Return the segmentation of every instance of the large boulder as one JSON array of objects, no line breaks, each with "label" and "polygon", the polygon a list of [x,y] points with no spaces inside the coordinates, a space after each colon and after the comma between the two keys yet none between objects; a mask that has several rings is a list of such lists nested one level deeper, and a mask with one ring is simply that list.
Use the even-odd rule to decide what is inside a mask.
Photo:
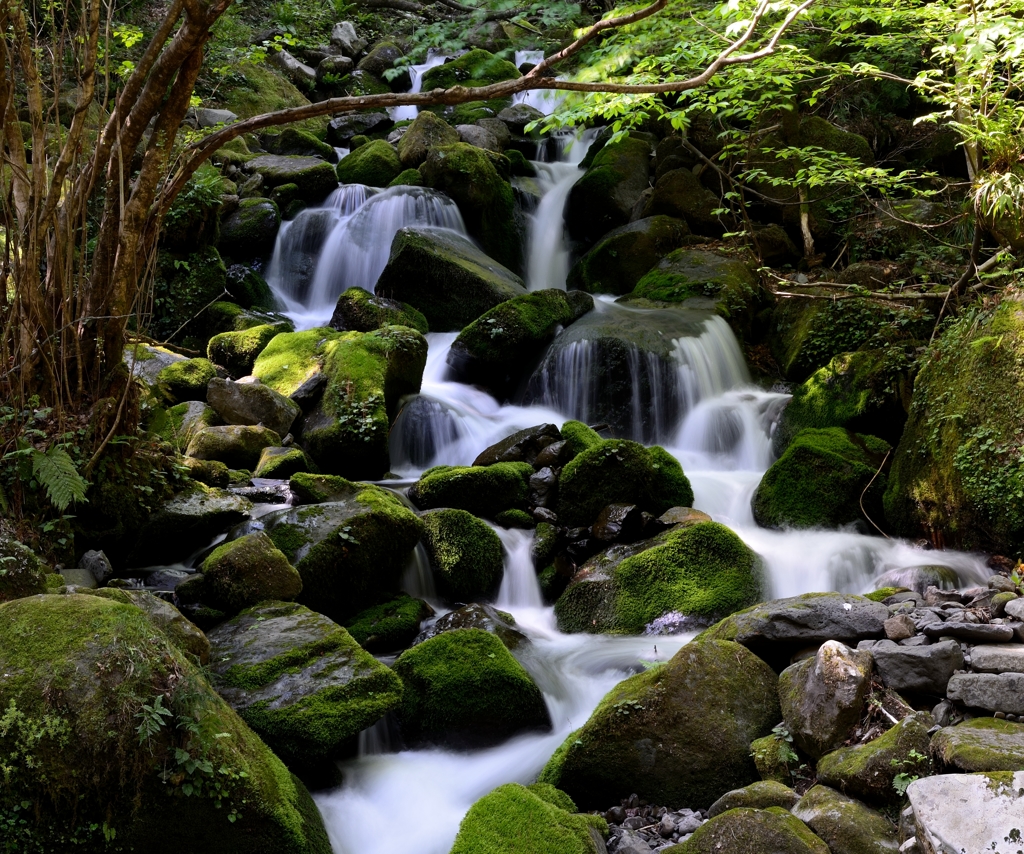
[{"label": "large boulder", "polygon": [[442,633],[404,652],[394,664],[394,670],[402,680],[404,692],[397,714],[403,737],[410,744],[430,743],[460,747],[493,745],[519,732],[549,728],[551,723],[540,689],[497,637],[483,630],[468,628]]},{"label": "large boulder", "polygon": [[361,184],[373,187],[387,187],[390,183],[402,170],[402,164],[394,147],[385,140],[374,140],[357,148],[341,160],[336,167],[337,179],[343,183]]},{"label": "large boulder", "polygon": [[223,254],[234,259],[267,258],[272,252],[281,220],[280,210],[274,201],[261,198],[250,198],[240,200],[238,207],[221,219],[218,247]]},{"label": "large boulder", "polygon": [[1024,477],[1017,456],[1019,422],[1024,408],[1024,360],[1024,302],[1006,297],[995,311],[978,315],[968,313],[947,327],[923,359],[915,382],[909,420],[893,460],[885,502],[886,519],[895,534],[910,537],[927,537],[938,545],[1016,555],[1024,545],[1024,507],[1016,496],[1024,490]]},{"label": "large boulder", "polygon": [[629,293],[647,272],[665,256],[684,245],[690,230],[682,220],[666,216],[653,216],[624,225],[609,232],[571,268],[567,282],[567,287],[598,293],[621,295]]},{"label": "large boulder", "polygon": [[440,592],[451,601],[465,602],[491,596],[498,590],[503,574],[503,552],[500,539],[491,527],[465,510],[455,509],[439,509],[424,513],[421,518],[425,528],[424,541]]},{"label": "large boulder", "polygon": [[29,548],[0,529],[0,603],[47,592],[46,576],[51,572],[51,568]]},{"label": "large boulder", "polygon": [[428,332],[429,326],[425,317],[416,309],[404,303],[373,294],[359,287],[351,287],[340,295],[329,324],[330,328],[341,331],[371,332],[384,326],[395,325],[409,327],[423,334]]},{"label": "large boulder", "polygon": [[277,334],[293,331],[291,325],[283,322],[262,324],[238,331],[230,331],[219,333],[210,338],[207,347],[207,356],[213,363],[222,367],[234,378],[248,376],[252,371],[257,357]]},{"label": "large boulder", "polygon": [[[210,686],[203,673],[139,608],[93,595],[35,596],[0,605],[0,706],[7,712],[4,743],[22,752],[8,770],[0,797],[0,814],[15,819],[4,826],[4,843],[18,851],[108,850],[111,838],[124,848],[166,854],[187,850],[202,854],[328,854],[331,850],[319,813],[305,788]],[[173,804],[175,821],[167,821],[168,804]]]},{"label": "large boulder", "polygon": [[289,156],[283,155],[262,155],[247,162],[243,167],[246,171],[260,175],[263,179],[264,186],[272,189],[284,185],[295,185],[294,196],[308,203],[316,203],[321,201],[337,188],[338,178],[333,165],[316,157]]},{"label": "large boulder", "polygon": [[731,809],[741,808],[764,809],[771,807],[790,809],[800,800],[800,796],[792,789],[775,780],[763,780],[726,793],[713,803],[708,810],[708,817],[712,818]]},{"label": "large boulder", "polygon": [[772,807],[765,810],[742,808],[727,811],[698,828],[690,838],[680,844],[664,849],[669,854],[716,854],[723,851],[771,852],[775,854],[829,854],[829,847],[800,820],[782,808]]},{"label": "large boulder", "polygon": [[653,192],[644,209],[644,216],[668,216],[684,220],[693,233],[708,237],[721,237],[726,229],[722,219],[713,212],[723,207],[721,200],[705,187],[698,176],[687,167],[664,172],[656,181]]},{"label": "large boulder", "polygon": [[1020,672],[1012,673],[964,673],[954,674],[947,685],[947,696],[967,707],[1016,715],[1024,715],[1024,673]]},{"label": "large boulder", "polygon": [[925,645],[907,646],[887,639],[875,641],[863,641],[858,646],[871,652],[876,670],[884,685],[900,693],[922,694],[934,696],[944,696],[950,679],[955,672],[964,668],[964,657],[961,647],[955,640],[947,639]]},{"label": "large boulder", "polygon": [[956,770],[969,772],[990,771],[1016,771],[1024,766],[1024,725],[994,718],[982,717],[953,726],[943,728],[934,735],[931,742],[932,755],[942,770]]},{"label": "large boulder", "polygon": [[747,606],[761,598],[763,587],[763,571],[760,559],[729,528],[714,522],[698,522],[678,526],[650,540],[626,546],[616,546],[586,562],[556,602],[555,611],[559,626],[565,632],[618,632],[639,633],[654,620],[668,613],[712,619]]},{"label": "large boulder", "polygon": [[397,143],[398,155],[404,168],[417,168],[426,160],[429,148],[453,144],[460,141],[459,134],[453,127],[430,111],[421,111]]},{"label": "large boulder", "polygon": [[792,809],[793,815],[809,826],[813,832],[827,844],[831,854],[895,854],[900,848],[898,836],[892,822],[881,813],[824,785],[812,786]]},{"label": "large boulder", "polygon": [[369,484],[347,483],[330,502],[281,510],[262,518],[266,533],[298,571],[302,579],[302,591],[298,601],[340,622],[396,592],[401,574],[413,549],[423,533],[423,525],[393,492]]},{"label": "large boulder", "polygon": [[433,614],[433,609],[422,600],[400,593],[385,602],[362,611],[345,622],[345,627],[353,638],[367,651],[386,653],[407,648],[419,632],[420,623]]},{"label": "large boulder", "polygon": [[89,594],[141,609],[155,626],[164,632],[173,645],[183,652],[191,656],[201,665],[208,665],[210,658],[210,643],[204,633],[174,606],[148,591],[133,589],[122,589],[106,587],[90,591]]},{"label": "large boulder", "polygon": [[200,460],[215,460],[223,463],[230,468],[252,471],[257,465],[261,454],[266,447],[280,445],[282,437],[277,433],[261,425],[229,425],[205,427],[195,432],[188,444],[186,451],[187,456]]},{"label": "large boulder", "polygon": [[206,358],[193,358],[174,362],[161,370],[157,376],[157,388],[169,404],[193,401],[205,401],[208,383],[217,376],[216,367]]},{"label": "large boulder", "polygon": [[394,239],[389,259],[375,286],[375,292],[385,297],[405,302],[423,313],[432,331],[458,331],[500,303],[526,293],[523,281],[509,269],[477,248],[472,242],[450,230],[430,227],[407,227],[399,230]]},{"label": "large boulder", "polygon": [[524,224],[515,202],[509,179],[509,162],[503,157],[460,142],[449,145],[432,147],[420,169],[425,185],[445,193],[457,204],[471,236],[478,241],[484,252],[506,268],[517,272],[522,269],[524,245]]},{"label": "large boulder", "polygon": [[251,382],[235,382],[218,378],[209,380],[206,392],[206,400],[218,415],[227,425],[261,425],[283,437],[288,434],[295,419],[301,412],[300,407],[285,396],[256,380]]},{"label": "large boulder", "polygon": [[[457,86],[472,88],[519,78],[521,74],[514,64],[483,49],[477,48],[428,70],[423,77],[421,90],[426,91],[440,88],[445,89]],[[440,106],[428,108],[453,124],[471,123],[479,119],[496,116],[511,105],[511,98],[499,98],[451,106]]]},{"label": "large boulder", "polygon": [[632,792],[649,801],[674,806],[707,808],[724,793],[756,781],[757,775],[749,750],[751,741],[769,732],[779,719],[776,674],[760,659],[734,642],[696,641],[681,649],[668,663],[625,679],[609,692],[584,726],[570,735],[545,768],[540,779],[562,788],[583,808],[601,809]]},{"label": "large boulder", "polygon": [[529,480],[535,470],[528,462],[505,462],[486,466],[461,467],[457,466],[436,466],[424,472],[419,481],[409,488],[408,496],[420,509],[453,508],[465,510],[477,516],[492,518],[502,511],[525,508],[529,493]]},{"label": "large boulder", "polygon": [[651,147],[648,141],[627,135],[615,142],[604,146],[596,155],[587,170],[571,189],[566,205],[565,219],[570,237],[592,244],[613,229],[627,224],[642,193],[649,186]]},{"label": "large boulder", "polygon": [[356,478],[379,478],[388,468],[388,433],[400,396],[418,392],[426,359],[426,341],[420,333],[406,327],[389,326],[367,333],[347,332],[319,329],[279,335],[261,352],[252,372],[269,387],[287,396],[294,395],[307,382],[322,373],[323,388],[317,401],[302,423],[302,440],[306,450],[325,472]]},{"label": "large boulder", "polygon": [[882,519],[882,499],[887,479],[879,471],[892,447],[876,437],[851,433],[837,427],[822,429],[808,428],[801,431],[778,460],[765,473],[752,499],[754,518],[761,527],[780,528],[832,528],[864,522],[865,516],[876,523]]},{"label": "large boulder", "polygon": [[526,374],[530,371],[545,348],[562,328],[570,325],[593,308],[593,299],[584,294],[554,289],[546,289],[514,297],[491,308],[464,328],[451,346],[447,360],[457,380],[483,386],[500,398],[507,398],[514,394]]},{"label": "large boulder", "polygon": [[598,854],[606,850],[602,837],[607,833],[607,826],[602,818],[587,814],[575,814],[575,806],[569,798],[550,785],[536,784],[527,787],[516,783],[510,783],[501,786],[474,803],[462,821],[451,854]]},{"label": "large boulder", "polygon": [[209,633],[212,655],[211,678],[220,695],[289,764],[307,765],[337,756],[352,745],[357,734],[397,706],[403,689],[396,674],[371,656],[342,627],[298,604],[269,601],[246,610]]},{"label": "large boulder", "polygon": [[302,581],[300,575],[263,531],[257,531],[217,547],[204,561],[201,568],[203,575],[201,598],[204,604],[229,614],[233,614],[267,600],[294,600],[302,591]]}]

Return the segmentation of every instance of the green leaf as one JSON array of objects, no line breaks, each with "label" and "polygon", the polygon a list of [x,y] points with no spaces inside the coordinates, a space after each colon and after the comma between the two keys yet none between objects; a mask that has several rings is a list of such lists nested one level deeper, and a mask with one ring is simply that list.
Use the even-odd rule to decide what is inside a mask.
[{"label": "green leaf", "polygon": [[85,502],[88,483],[78,472],[73,461],[66,451],[59,448],[51,448],[45,453],[35,450],[32,456],[33,475],[46,490],[48,499],[57,510],[63,511],[73,502]]}]

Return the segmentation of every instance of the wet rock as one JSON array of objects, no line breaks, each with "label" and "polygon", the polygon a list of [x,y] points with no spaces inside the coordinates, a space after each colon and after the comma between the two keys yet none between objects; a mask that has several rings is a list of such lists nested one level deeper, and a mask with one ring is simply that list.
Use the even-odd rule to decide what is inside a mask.
[{"label": "wet rock", "polygon": [[1014,640],[1014,630],[1008,626],[992,624],[979,624],[950,619],[940,624],[932,624],[924,627],[923,632],[930,638],[951,637],[964,641],[986,643],[1006,643]]},{"label": "wet rock", "polygon": [[1006,615],[1018,620],[1024,621],[1024,597],[1020,597],[1004,605]]},{"label": "wet rock", "polygon": [[207,402],[228,425],[261,425],[281,436],[288,434],[295,419],[302,412],[297,404],[257,380],[246,382],[236,382],[218,378],[209,380],[206,396]]},{"label": "wet rock", "polygon": [[571,453],[568,442],[562,440],[553,442],[542,449],[541,450],[534,461],[535,466],[542,467],[560,468],[570,461],[571,457]]},{"label": "wet rock", "polygon": [[561,435],[556,424],[543,424],[534,427],[530,427],[516,432],[489,447],[480,453],[473,462],[472,466],[486,466],[501,462],[526,462],[534,464],[538,456],[545,448],[561,439]]},{"label": "wet rock", "polygon": [[414,646],[430,639],[444,632],[468,628],[481,629],[497,636],[508,649],[513,650],[527,641],[527,637],[517,629],[515,621],[511,614],[499,610],[488,604],[473,603],[457,609],[443,616],[415,637],[410,646]]},{"label": "wet rock", "polygon": [[190,440],[186,452],[188,456],[202,460],[216,460],[222,462],[230,468],[251,470],[256,467],[263,449],[269,446],[278,446],[281,442],[281,435],[266,427],[257,425],[251,426],[234,425],[224,426],[204,427],[195,433]]},{"label": "wet rock", "polygon": [[728,811],[710,820],[700,828],[686,841],[669,849],[672,854],[718,854],[725,851],[734,852],[772,852],[776,854],[829,854],[829,847],[801,821],[782,808],[773,807],[766,810],[741,808]]},{"label": "wet rock", "polygon": [[1024,673],[959,673],[953,675],[949,681],[946,691],[948,698],[959,702],[968,707],[983,709],[994,712],[1003,712],[1018,715],[1024,714]]},{"label": "wet rock", "polygon": [[932,737],[931,749],[936,761],[947,768],[970,772],[987,771],[1016,771],[1024,765],[1024,723],[1015,723],[993,718],[979,718],[957,725],[943,728]]},{"label": "wet rock", "polygon": [[[1024,771],[1013,774],[982,775],[950,774],[921,779],[910,784],[906,792],[913,810],[918,840],[927,854],[968,851],[975,852],[1005,850],[1009,834],[1013,828],[1021,829],[1020,791],[1024,788]],[[1009,841],[1014,848],[1019,846],[1019,839]]]},{"label": "wet rock", "polygon": [[337,330],[352,330],[362,332],[368,332],[389,325],[398,325],[410,327],[425,335],[428,331],[429,327],[425,317],[414,308],[398,301],[378,296],[358,287],[352,287],[345,291],[339,298],[329,324],[330,328]]},{"label": "wet rock", "polygon": [[465,510],[477,516],[492,518],[502,511],[525,507],[529,493],[529,479],[535,471],[528,463],[507,462],[474,467],[438,466],[427,470],[418,482],[409,488],[408,497],[420,509],[455,508]]},{"label": "wet rock", "polygon": [[640,508],[631,504],[610,504],[601,511],[590,530],[594,538],[603,542],[634,542],[643,535],[643,514]]},{"label": "wet rock", "polygon": [[[247,171],[262,176],[265,186],[273,188],[284,185],[296,185],[296,197],[313,204],[321,201],[337,187],[337,178],[334,167],[326,161],[313,157],[277,155],[261,155],[250,160],[242,167]],[[316,72],[310,69],[314,77]]]},{"label": "wet rock", "polygon": [[761,781],[726,793],[712,804],[708,810],[708,818],[713,818],[731,809],[740,808],[765,809],[769,807],[779,807],[789,810],[800,800],[800,796],[792,789],[776,781]]},{"label": "wet rock", "polygon": [[217,547],[202,564],[203,582],[202,602],[229,614],[233,614],[267,600],[293,600],[301,593],[302,583],[300,575],[264,532],[252,533]]},{"label": "wet rock", "polygon": [[500,539],[491,527],[465,510],[448,508],[430,511],[420,516],[424,529],[424,541],[440,592],[450,601],[463,602],[489,597],[496,592],[503,576],[503,552]]},{"label": "wet rock", "polygon": [[806,823],[817,836],[827,843],[831,854],[881,854],[900,851],[899,839],[893,823],[881,813],[824,785],[814,785],[792,809],[793,815]]},{"label": "wet rock", "polygon": [[353,137],[360,135],[383,133],[392,127],[394,123],[387,113],[350,113],[334,118],[328,123],[327,134],[327,140],[330,144],[341,147],[346,147],[350,144]]},{"label": "wet rock", "polygon": [[964,668],[963,654],[959,644],[951,640],[942,641],[925,646],[904,646],[889,640],[862,643],[859,648],[870,650],[876,669],[884,684],[895,691],[926,694],[941,696],[945,694],[947,684],[955,671]]},{"label": "wet rock", "polygon": [[[286,479],[297,473],[316,471],[316,467],[312,460],[298,447],[266,447],[262,452],[254,472],[254,477],[263,478]],[[285,501],[290,496],[284,495]]]},{"label": "wet rock", "polygon": [[628,136],[601,148],[587,170],[570,191],[566,207],[566,222],[573,239],[594,242],[613,229],[628,223],[634,207],[649,181],[651,146],[646,140]]}]

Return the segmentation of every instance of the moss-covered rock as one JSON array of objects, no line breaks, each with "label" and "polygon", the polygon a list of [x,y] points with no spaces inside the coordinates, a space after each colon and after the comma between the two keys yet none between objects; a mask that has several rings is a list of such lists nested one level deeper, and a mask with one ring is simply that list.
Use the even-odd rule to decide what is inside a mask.
[{"label": "moss-covered rock", "polygon": [[941,770],[962,772],[1003,771],[1016,771],[1024,767],[1024,724],[988,717],[982,717],[940,730],[933,736],[931,743],[931,753]]},{"label": "moss-covered rock", "polygon": [[462,629],[443,633],[403,653],[393,665],[405,688],[398,716],[404,738],[411,743],[429,742],[451,746],[480,746],[498,743],[521,731],[550,728],[550,720],[541,692],[527,673],[496,636],[479,629]]},{"label": "moss-covered rock", "polygon": [[653,192],[644,209],[644,216],[669,216],[683,220],[695,234],[711,237],[720,237],[726,229],[722,219],[713,212],[723,206],[721,200],[703,185],[699,177],[690,168],[680,168],[663,172],[655,183]]},{"label": "moss-covered rock", "polygon": [[462,821],[451,854],[596,854],[605,847],[596,843],[608,831],[604,820],[596,816],[575,814],[575,807],[570,798],[553,787],[538,783],[528,788],[514,782],[499,787],[475,803]]},{"label": "moss-covered rock", "polygon": [[208,426],[213,426],[220,423],[213,409],[200,401],[191,401],[175,405],[165,410],[161,409],[155,412],[148,425],[150,431],[172,445],[179,453],[184,451],[194,434]]},{"label": "moss-covered rock", "polygon": [[576,263],[570,271],[567,283],[569,288],[591,292],[621,295],[629,293],[652,267],[668,254],[681,247],[690,230],[684,221],[669,216],[653,216],[633,222],[613,230],[606,235]]},{"label": "moss-covered rock", "polygon": [[345,499],[350,495],[352,487],[351,482],[339,476],[318,474],[307,472],[301,472],[293,475],[289,478],[289,487],[296,499],[296,504],[316,504]]},{"label": "moss-covered rock", "polygon": [[264,186],[272,189],[284,185],[296,185],[295,197],[309,203],[316,203],[321,201],[337,187],[338,179],[333,165],[316,157],[310,157],[279,155],[263,155],[248,161],[245,165],[246,170],[263,177]]},{"label": "moss-covered rock", "polygon": [[244,309],[250,309],[263,312],[273,312],[279,307],[270,287],[262,275],[251,267],[243,264],[232,264],[227,271],[227,288],[232,300]]},{"label": "moss-covered rock", "polygon": [[345,627],[353,638],[365,649],[371,652],[385,653],[406,648],[418,633],[421,622],[431,616],[433,609],[422,600],[400,593],[385,602],[362,611],[346,621]]},{"label": "moss-covered rock", "polygon": [[418,169],[412,168],[405,169],[396,176],[387,186],[390,187],[420,187],[424,186],[422,175]]},{"label": "moss-covered rock", "polygon": [[287,126],[282,129],[261,134],[260,143],[267,152],[274,154],[295,156],[318,157],[326,161],[332,161],[338,156],[331,146],[308,131],[295,127]]},{"label": "moss-covered rock", "polygon": [[731,809],[741,808],[764,809],[771,807],[779,807],[789,810],[800,800],[800,796],[792,789],[775,780],[764,780],[726,793],[712,804],[707,813],[712,818]]},{"label": "moss-covered rock", "polygon": [[1021,369],[1021,356],[1024,351],[1024,302],[1007,298],[992,312],[968,313],[948,326],[921,361],[921,369],[916,378],[909,419],[893,461],[885,503],[886,518],[894,533],[913,538],[925,536],[936,544],[1016,555],[1024,546],[1024,506],[1016,496],[1024,490],[1024,468],[1021,464],[1019,435],[1020,415],[1024,410],[1024,374]]},{"label": "moss-covered rock", "polygon": [[413,645],[422,643],[442,633],[470,628],[482,630],[494,635],[510,650],[516,650],[522,645],[528,643],[528,639],[516,626],[515,618],[509,613],[499,610],[488,604],[471,603],[448,613],[439,618],[417,635]]},{"label": "moss-covered rock", "polygon": [[725,812],[698,828],[690,838],[680,844],[664,849],[669,854],[717,854],[721,851],[773,852],[773,854],[830,854],[829,847],[800,820],[782,808],[774,807],[764,810],[740,808]]},{"label": "moss-covered rock", "polygon": [[888,852],[896,853],[900,848],[898,836],[892,822],[881,813],[824,785],[814,785],[792,809],[794,815],[809,826],[813,832],[827,844],[832,854],[881,854]]},{"label": "moss-covered rock", "polygon": [[52,569],[27,546],[22,544],[12,536],[0,530],[0,603],[47,592],[46,577]]},{"label": "moss-covered rock", "polygon": [[399,580],[410,554],[423,533],[423,525],[395,494],[376,486],[349,483],[344,495],[340,492],[329,502],[278,511],[264,518],[265,529],[273,542],[296,568],[302,578],[303,588],[299,601],[339,622],[375,604],[397,591]]},{"label": "moss-covered rock", "polygon": [[207,356],[212,362],[225,368],[232,377],[237,378],[249,375],[252,371],[258,356],[277,334],[292,331],[289,324],[282,323],[260,324],[243,330],[218,333],[211,338],[207,346]]},{"label": "moss-covered rock", "polygon": [[560,329],[571,324],[593,307],[592,299],[567,298],[565,290],[545,289],[514,297],[491,308],[463,329],[449,351],[448,362],[459,381],[481,385],[501,398],[509,397],[518,387],[525,375]]},{"label": "moss-covered rock", "polygon": [[397,147],[399,157],[403,166],[407,169],[414,169],[419,166],[426,160],[429,148],[441,145],[451,145],[460,141],[458,132],[449,124],[430,111],[425,110],[420,112],[399,141]]},{"label": "moss-covered rock", "polygon": [[[18,851],[109,851],[111,838],[120,846],[164,854],[189,850],[202,854],[329,854],[331,850],[322,821],[307,791],[209,685],[201,672],[139,608],[93,595],[47,595],[0,604],[0,667],[7,676],[0,683],[0,706],[6,711],[3,745],[6,756],[17,755],[0,796],[0,813],[5,819],[4,841]],[[172,804],[177,821],[166,822],[167,805]]]},{"label": "moss-covered rock", "polygon": [[258,462],[253,473],[255,477],[263,478],[286,479],[297,473],[310,472],[317,472],[317,467],[304,451],[297,447],[268,447],[263,449]]},{"label": "moss-covered rock", "polygon": [[[438,88],[450,88],[454,86],[477,87],[518,78],[522,75],[514,64],[498,57],[486,50],[477,48],[443,64],[430,69],[424,74],[422,84],[423,92]],[[512,104],[510,98],[500,98],[486,101],[477,101],[455,106],[443,106],[428,108],[454,125],[473,122],[482,118],[493,117]]]},{"label": "moss-covered rock", "polygon": [[693,505],[693,494],[689,483],[678,462],[660,447],[647,448],[629,440],[602,440],[579,454],[563,468],[559,478],[558,513],[560,522],[569,526],[590,525],[605,506],[615,503],[634,504],[657,516],[672,507]]},{"label": "moss-covered rock", "polygon": [[216,368],[210,360],[203,358],[192,358],[170,364],[158,373],[157,384],[164,397],[172,404],[190,401],[205,401],[208,382],[217,376]]},{"label": "moss-covered rock", "polygon": [[354,150],[340,161],[336,168],[338,181],[348,184],[362,184],[374,187],[387,187],[393,179],[402,172],[402,164],[394,147],[385,140],[374,140]]},{"label": "moss-covered rock", "polygon": [[649,186],[651,147],[648,141],[627,135],[621,139],[602,148],[593,160],[588,169],[572,188],[567,201],[565,220],[571,236],[575,239],[593,243],[612,230],[628,223],[633,210],[643,191]]},{"label": "moss-covered rock", "polygon": [[762,781],[783,784],[788,787],[793,781],[792,772],[799,758],[792,746],[792,737],[774,732],[751,742],[751,755]]},{"label": "moss-covered rock", "polygon": [[569,420],[564,423],[560,429],[562,437],[568,444],[569,451],[574,458],[583,452],[600,444],[603,440],[599,434],[584,423],[574,420]]},{"label": "moss-covered rock", "polygon": [[280,445],[281,439],[280,435],[262,426],[231,425],[227,426],[206,427],[196,432],[191,439],[186,450],[187,455],[198,459],[217,460],[226,464],[229,468],[252,470],[257,465],[263,449],[267,447]]},{"label": "moss-covered rock", "polygon": [[194,657],[199,664],[204,666],[209,663],[210,653],[210,644],[204,633],[174,606],[148,591],[132,589],[123,589],[104,587],[87,593],[141,609],[155,626],[166,634],[171,643],[181,651]]},{"label": "moss-covered rock", "polygon": [[433,331],[458,331],[500,303],[526,293],[522,280],[510,270],[479,250],[472,242],[446,229],[426,227],[410,227],[399,230],[392,244],[390,258],[375,287],[376,294],[405,302],[422,312]]},{"label": "moss-covered rock", "polygon": [[468,512],[460,509],[443,509],[427,512],[420,517],[425,527],[424,541],[440,590],[449,600],[463,602],[493,595],[500,584],[503,573],[503,552],[500,539],[491,527]]},{"label": "moss-covered rock", "polygon": [[587,562],[556,602],[555,611],[560,629],[569,632],[642,632],[647,624],[669,612],[712,619],[748,606],[761,598],[763,589],[763,569],[760,559],[729,528],[714,522],[699,522],[692,525],[681,525],[650,540],[628,546],[617,546]]},{"label": "moss-covered rock", "polygon": [[426,159],[420,168],[425,185],[444,192],[458,205],[470,235],[477,240],[486,254],[508,269],[518,273],[522,269],[524,246],[524,223],[515,203],[509,179],[509,162],[503,157],[460,142],[431,148]]},{"label": "moss-covered rock", "polygon": [[859,799],[878,804],[899,802],[902,794],[893,784],[898,775],[908,780],[931,774],[931,762],[929,756],[930,735],[929,730],[934,721],[929,713],[919,712],[907,716],[886,732],[867,743],[838,749],[823,756],[817,764],[817,778],[820,783]]},{"label": "moss-covered rock", "polygon": [[705,809],[725,793],[756,781],[756,772],[749,753],[750,742],[768,732],[781,717],[776,692],[777,677],[768,665],[741,646],[730,642],[691,642],[665,664],[626,679],[609,692],[584,726],[570,736],[539,778],[564,790],[583,808],[598,808],[620,800],[623,792],[635,792],[645,800]]},{"label": "moss-covered rock", "polygon": [[886,482],[885,475],[878,472],[891,446],[876,437],[854,434],[837,427],[822,429],[807,428],[798,433],[783,455],[766,472],[754,495],[752,503],[755,520],[763,527],[832,528],[864,521],[864,511],[873,521],[882,519],[881,504]]},{"label": "moss-covered rock", "polygon": [[406,326],[425,335],[429,330],[428,322],[421,312],[407,304],[375,295],[359,287],[352,287],[340,295],[329,325],[332,329],[368,332],[390,325]]},{"label": "moss-covered rock", "polygon": [[533,467],[527,463],[506,462],[487,466],[464,467],[454,466],[436,466],[424,472],[419,481],[409,489],[409,497],[420,509],[454,508],[468,511],[477,516],[492,518],[502,511],[524,506],[529,496],[529,479],[533,473]]},{"label": "moss-covered rock", "polygon": [[267,602],[247,610],[210,632],[213,681],[220,694],[273,749],[289,763],[310,764],[339,755],[363,729],[377,721],[398,704],[403,689],[398,677],[358,645],[348,632],[325,617],[295,603]]},{"label": "moss-covered rock", "polygon": [[203,582],[203,602],[231,615],[266,600],[294,600],[302,590],[301,576],[263,531],[257,531],[217,547],[202,564]]},{"label": "moss-covered rock", "polygon": [[238,207],[222,219],[220,229],[219,248],[225,255],[235,259],[265,258],[269,257],[273,249],[281,220],[280,211],[276,203],[269,199],[249,198],[240,200]]}]

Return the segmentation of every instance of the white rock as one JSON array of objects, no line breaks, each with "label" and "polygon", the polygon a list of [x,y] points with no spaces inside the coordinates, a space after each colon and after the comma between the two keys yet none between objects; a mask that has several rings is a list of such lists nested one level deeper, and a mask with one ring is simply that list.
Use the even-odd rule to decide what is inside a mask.
[{"label": "white rock", "polygon": [[918,843],[923,854],[959,854],[963,852],[1014,851],[1021,846],[1018,841],[1011,845],[1007,840],[1014,830],[1024,835],[1024,772],[1016,772],[1011,786],[1000,785],[984,774],[954,774],[933,776],[916,780],[907,788],[907,795],[914,809]]}]

